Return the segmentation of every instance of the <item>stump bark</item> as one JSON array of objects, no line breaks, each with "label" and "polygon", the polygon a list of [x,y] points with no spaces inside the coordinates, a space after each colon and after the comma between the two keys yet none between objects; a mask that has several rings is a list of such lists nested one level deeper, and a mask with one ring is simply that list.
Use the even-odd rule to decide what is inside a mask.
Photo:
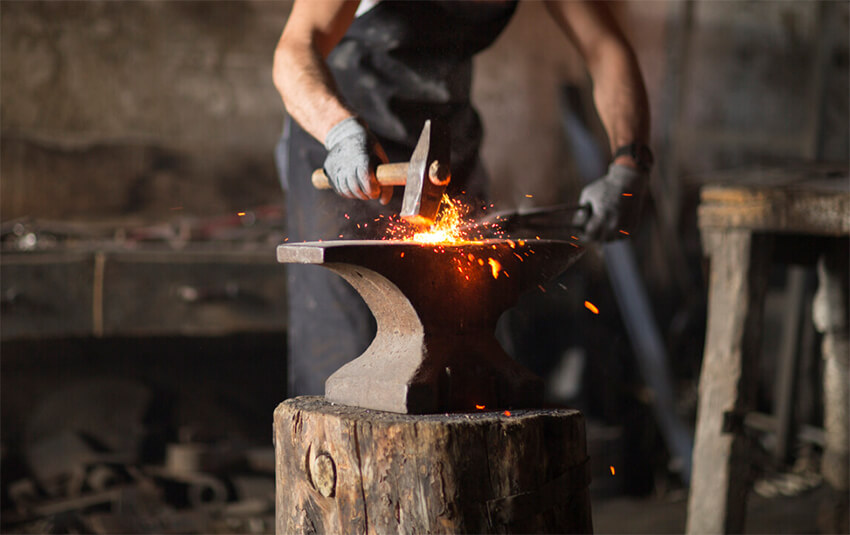
[{"label": "stump bark", "polygon": [[592,532],[588,487],[590,479],[583,416],[578,411],[563,409],[412,415],[384,412],[334,404],[319,397],[302,397],[284,401],[273,414],[276,463],[276,531],[279,535],[294,533],[586,533]]}]

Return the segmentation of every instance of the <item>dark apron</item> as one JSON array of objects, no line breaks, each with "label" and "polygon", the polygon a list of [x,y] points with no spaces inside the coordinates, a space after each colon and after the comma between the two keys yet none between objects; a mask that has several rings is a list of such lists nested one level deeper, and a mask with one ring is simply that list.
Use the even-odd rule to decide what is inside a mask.
[{"label": "dark apron", "polygon": [[[391,162],[408,160],[426,118],[444,120],[452,134],[452,180],[447,193],[475,205],[486,200],[486,178],[478,157],[482,133],[481,121],[470,103],[473,55],[491,44],[505,27],[516,8],[516,2],[400,2],[384,1],[354,20],[343,39],[326,60],[345,102],[363,118],[384,148]],[[343,279],[319,266],[288,265],[288,396],[324,394],[325,379],[346,362],[362,354],[374,336],[376,322],[363,301]],[[403,188],[397,187],[390,205],[383,207],[376,201],[347,200],[328,190],[315,190],[310,183],[312,171],[323,166],[326,150],[294,121],[288,119],[275,155],[285,195],[289,242],[343,239],[376,239],[384,236],[385,228],[374,222],[379,215],[398,214]]]}]

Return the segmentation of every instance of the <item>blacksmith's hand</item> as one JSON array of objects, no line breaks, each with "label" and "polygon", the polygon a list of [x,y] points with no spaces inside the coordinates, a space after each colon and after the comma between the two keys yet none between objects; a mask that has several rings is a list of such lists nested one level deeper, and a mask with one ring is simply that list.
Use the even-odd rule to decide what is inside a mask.
[{"label": "blacksmith's hand", "polygon": [[588,241],[604,242],[628,236],[637,226],[648,180],[648,173],[625,165],[612,163],[609,167],[607,174],[589,184],[582,190],[579,200],[579,205],[589,207],[576,213],[572,224],[577,227],[583,227],[582,238]]},{"label": "blacksmith's hand", "polygon": [[380,198],[385,205],[393,191],[391,186],[381,187],[376,178],[375,172],[378,164],[387,162],[386,154],[378,142],[365,126],[354,117],[349,117],[336,124],[327,134],[324,145],[328,153],[323,165],[324,171],[333,189],[341,196],[366,200]]}]

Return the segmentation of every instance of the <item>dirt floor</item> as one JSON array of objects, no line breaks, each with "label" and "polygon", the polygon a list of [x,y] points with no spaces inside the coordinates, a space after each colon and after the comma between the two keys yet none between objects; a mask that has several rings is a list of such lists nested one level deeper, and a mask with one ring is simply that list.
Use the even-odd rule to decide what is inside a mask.
[{"label": "dirt floor", "polygon": [[[685,528],[687,504],[686,498],[683,494],[675,500],[654,497],[642,499],[622,497],[598,499],[592,502],[594,529],[596,534],[674,534],[683,533]],[[790,497],[763,498],[751,492],[748,503],[745,533],[762,534],[809,534],[820,533],[818,526],[818,512],[821,506],[828,498],[828,491],[822,486],[798,496]]]}]

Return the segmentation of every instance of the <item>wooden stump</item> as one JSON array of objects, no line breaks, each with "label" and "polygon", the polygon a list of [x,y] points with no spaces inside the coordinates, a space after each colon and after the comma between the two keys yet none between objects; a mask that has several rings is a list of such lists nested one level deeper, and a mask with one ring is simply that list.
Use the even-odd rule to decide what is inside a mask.
[{"label": "wooden stump", "polygon": [[276,532],[280,535],[294,533],[588,533],[592,531],[588,490],[589,472],[583,415],[575,410],[529,410],[421,415],[406,415],[332,404],[319,397],[298,397],[279,404],[273,417],[276,464]]}]

